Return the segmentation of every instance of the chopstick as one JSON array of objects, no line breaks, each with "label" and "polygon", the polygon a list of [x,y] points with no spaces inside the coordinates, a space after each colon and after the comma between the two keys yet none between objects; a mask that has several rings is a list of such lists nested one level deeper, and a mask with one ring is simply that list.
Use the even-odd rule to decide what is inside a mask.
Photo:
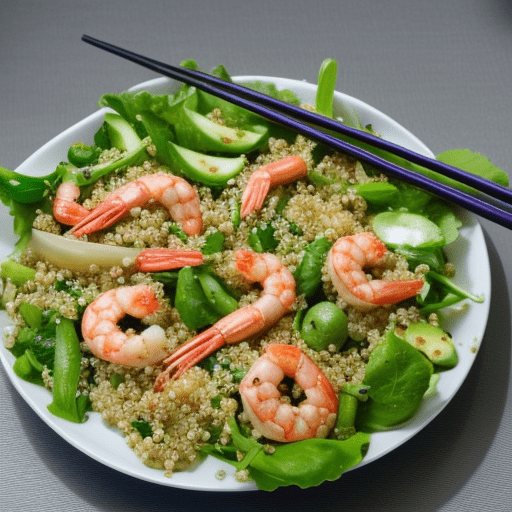
[{"label": "chopstick", "polygon": [[[493,182],[412,151],[363,131],[348,127],[337,121],[286,103],[250,89],[195,70],[169,65],[135,53],[84,34],[82,40],[90,44],[164,75],[185,83],[253,112],[302,134],[311,139],[346,153],[371,165],[389,176],[400,179],[434,194],[507,228],[512,229],[512,212],[501,209],[498,204],[506,208],[512,203],[512,191]],[[355,139],[387,151],[402,158],[470,186],[494,199],[492,204],[474,195],[455,189],[421,174],[408,170],[323,131],[318,130],[315,126]]]}]

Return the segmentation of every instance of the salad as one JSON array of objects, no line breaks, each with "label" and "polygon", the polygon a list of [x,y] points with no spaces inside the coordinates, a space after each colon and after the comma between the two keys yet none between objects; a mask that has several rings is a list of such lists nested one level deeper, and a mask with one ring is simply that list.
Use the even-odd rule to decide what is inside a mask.
[{"label": "salad", "polygon": [[[271,490],[284,485],[312,486],[335,478],[362,461],[374,432],[398,428],[417,413],[425,397],[434,392],[439,373],[453,368],[459,359],[452,338],[443,330],[442,309],[465,300],[483,299],[453,284],[454,266],[446,259],[445,248],[457,238],[460,221],[450,206],[421,191],[388,178],[345,155],[335,153],[248,112],[184,85],[174,94],[157,95],[139,91],[104,95],[99,105],[111,107],[91,145],[78,142],[69,148],[68,160],[41,179],[2,169],[0,199],[11,211],[18,240],[13,254],[2,263],[2,306],[13,321],[3,340],[16,358],[14,369],[19,378],[46,387],[52,394],[51,413],[78,424],[97,411],[106,424],[119,430],[140,460],[171,477],[210,455],[235,466],[239,481],[254,480],[260,489]],[[316,105],[304,106],[332,116],[335,63],[327,60],[320,70]],[[294,94],[260,82],[250,86],[298,105]],[[442,156],[454,164],[469,152],[457,150]],[[504,176],[493,167],[492,174],[498,182]],[[230,79],[221,66],[213,72]],[[262,180],[268,188],[259,193]]]}]

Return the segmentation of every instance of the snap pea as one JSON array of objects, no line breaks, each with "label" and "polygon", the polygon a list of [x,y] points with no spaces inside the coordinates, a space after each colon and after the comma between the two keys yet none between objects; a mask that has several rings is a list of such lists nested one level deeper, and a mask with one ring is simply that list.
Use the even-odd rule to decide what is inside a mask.
[{"label": "snap pea", "polygon": [[322,276],[321,271],[325,257],[331,246],[331,242],[327,238],[321,237],[312,242],[306,246],[304,255],[299,265],[294,273],[294,277],[296,281],[297,291],[298,294],[303,294],[307,297],[312,296],[320,285]]},{"label": "snap pea", "polygon": [[74,322],[66,318],[60,318],[56,328],[55,354],[54,371],[53,401],[48,406],[48,410],[53,414],[61,418],[77,423],[82,423],[85,419],[85,404],[83,399],[77,400],[76,396],[80,374],[81,352],[78,337],[75,330]]},{"label": "snap pea", "polygon": [[322,62],[318,76],[318,84],[316,96],[316,102],[315,107],[317,112],[331,118],[333,117],[333,97],[335,88],[337,73],[337,62],[331,58],[327,58]]}]

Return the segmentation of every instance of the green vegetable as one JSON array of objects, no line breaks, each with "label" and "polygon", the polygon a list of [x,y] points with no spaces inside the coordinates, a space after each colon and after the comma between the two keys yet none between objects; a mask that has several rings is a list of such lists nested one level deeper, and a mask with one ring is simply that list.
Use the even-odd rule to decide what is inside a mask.
[{"label": "green vegetable", "polygon": [[440,328],[424,322],[409,324],[402,337],[413,346],[426,355],[430,361],[439,366],[450,368],[456,366],[458,359],[457,353],[454,345],[451,336]]},{"label": "green vegetable", "polygon": [[247,153],[254,150],[266,140],[267,128],[262,126],[253,128],[253,131],[245,130],[238,128],[233,128],[219,124],[198,113],[184,107],[183,110],[183,115],[179,123],[175,124],[175,130],[178,144],[193,150],[204,153],[213,152],[236,154]]},{"label": "green vegetable", "polygon": [[326,237],[321,237],[307,245],[305,249],[304,255],[299,265],[293,274],[296,282],[296,286],[297,294],[303,294],[307,297],[312,296],[321,284],[322,272],[322,268],[326,255],[331,247],[331,243]]},{"label": "green vegetable", "polygon": [[43,326],[44,318],[43,313],[40,308],[33,304],[25,303],[20,304],[19,311],[22,316],[24,321],[29,327],[39,329]]},{"label": "green vegetable", "polygon": [[363,384],[368,387],[369,401],[359,404],[356,422],[356,427],[358,431],[370,432],[389,429],[411,418],[419,408],[424,395],[429,386],[431,376],[433,372],[433,366],[422,354],[407,342],[401,339],[390,330],[385,341],[376,347],[369,359]]},{"label": "green vegetable", "polygon": [[220,319],[238,308],[238,302],[229,292],[220,278],[204,268],[198,267],[184,267],[179,271],[176,289],[175,304],[182,320],[189,329],[196,330],[202,327],[213,324]]},{"label": "green vegetable", "polygon": [[348,337],[348,319],[345,313],[341,310],[332,302],[326,301],[318,303],[308,310],[303,320],[301,330],[301,336],[308,346],[316,351],[326,350],[329,345],[335,345],[338,351],[345,343]]},{"label": "green vegetable", "polygon": [[376,181],[372,182],[368,182],[357,185],[354,187],[357,193],[362,197],[371,205],[376,205],[380,207],[387,206],[393,206],[396,204],[396,200],[399,194],[397,187],[389,182]]},{"label": "green vegetable", "polygon": [[[486,178],[506,187],[509,185],[509,179],[507,173],[495,166],[488,158],[483,155],[468,149],[452,149],[439,154],[436,157],[437,160],[462,169],[467,172]],[[450,181],[455,183],[454,179]]]},{"label": "green vegetable", "polygon": [[416,299],[421,306],[420,311],[423,315],[426,315],[448,306],[458,303],[465,299],[468,299],[478,303],[484,302],[484,296],[475,295],[458,286],[450,279],[434,271],[431,271],[426,274],[426,283],[422,292]]},{"label": "green vegetable", "polygon": [[201,248],[201,252],[205,255],[209,255],[214,254],[223,250],[225,237],[220,231],[216,231],[206,237],[205,245]]},{"label": "green vegetable", "polygon": [[100,148],[96,146],[92,146],[79,142],[74,144],[69,148],[67,156],[69,162],[77,167],[81,167],[88,166],[92,165],[96,163],[101,152]]},{"label": "green vegetable", "polygon": [[334,59],[327,58],[322,62],[318,76],[318,83],[316,95],[315,109],[319,113],[331,118],[333,117],[333,100],[336,82],[337,72],[337,63]]},{"label": "green vegetable", "polygon": [[235,229],[240,225],[241,219],[241,207],[240,202],[239,202],[234,199],[230,199],[229,201],[230,211],[230,219]]},{"label": "green vegetable", "polygon": [[36,273],[35,269],[21,264],[13,260],[8,259],[1,263],[1,272],[0,274],[3,279],[10,279],[13,284],[20,286],[26,283],[26,282],[34,279]]},{"label": "green vegetable", "polygon": [[153,433],[151,426],[147,421],[141,420],[137,420],[133,422],[132,421],[131,425],[134,429],[138,431],[142,438],[151,437],[152,437]]},{"label": "green vegetable", "polygon": [[433,222],[422,215],[404,212],[395,211],[393,212],[383,212],[376,215],[371,223],[378,238],[389,247],[398,247],[402,246],[415,248],[436,247],[445,245],[445,241],[441,229]]},{"label": "green vegetable", "polygon": [[142,141],[130,123],[118,114],[110,113],[106,113],[104,116],[104,120],[108,133],[111,145],[122,151],[134,151],[139,147]]},{"label": "green vegetable", "polygon": [[240,173],[244,168],[246,164],[246,160],[244,156],[234,157],[221,157],[208,155],[196,152],[173,143],[169,141],[168,148],[173,167],[177,169],[189,178],[195,181],[211,186],[221,186],[226,184],[228,180]]},{"label": "green vegetable", "polygon": [[111,377],[110,378],[110,383],[113,389],[117,389],[122,382],[123,384],[125,380],[124,376],[118,373],[112,373]]},{"label": "green vegetable", "polygon": [[[54,311],[41,311],[37,306],[30,304],[24,303],[20,305],[20,311],[27,325],[21,329],[11,350],[12,354],[21,361],[15,363],[14,369],[18,376],[23,379],[42,384],[41,373],[44,366],[47,366],[51,371],[54,367],[56,328],[56,323],[57,313]],[[29,363],[31,368],[29,378],[23,372],[28,368],[27,363]],[[32,371],[36,372],[32,375]]]},{"label": "green vegetable", "polygon": [[253,438],[244,436],[233,417],[228,422],[231,430],[234,448],[246,455],[239,462],[236,458],[236,453],[231,446],[225,447],[213,445],[208,445],[203,448],[203,453],[212,455],[234,466],[237,470],[248,469],[250,475],[260,490],[271,491],[283,486],[296,485],[302,488],[306,488],[318,485],[322,482],[336,480],[347,470],[360,463],[367,450],[370,438],[368,434],[360,432],[343,441],[315,438],[276,446],[272,454],[265,453],[264,446],[260,444]]},{"label": "green vegetable", "polygon": [[60,318],[56,328],[54,376],[53,397],[52,403],[48,405],[48,410],[53,414],[57,416],[76,423],[81,423],[85,421],[86,401],[86,396],[76,397],[80,373],[81,352],[78,337],[75,330],[74,322],[66,318]]},{"label": "green vegetable", "polygon": [[109,136],[107,126],[104,121],[100,127],[94,135],[94,144],[102,150],[110,149],[112,146]]},{"label": "green vegetable", "polygon": [[354,426],[358,404],[358,399],[352,395],[342,392],[339,395],[337,420],[334,428],[337,432],[338,437],[342,439],[346,439],[356,434],[355,424]]},{"label": "green vegetable", "polygon": [[260,253],[273,252],[280,242],[274,236],[275,230],[270,223],[261,223],[257,228],[253,228],[252,232],[249,234],[248,241],[249,246],[256,252]]},{"label": "green vegetable", "polygon": [[47,195],[49,191],[57,183],[60,178],[60,174],[56,171],[45,176],[39,177],[27,176],[0,166],[0,200],[8,207],[11,200],[24,204],[30,204],[42,201]]},{"label": "green vegetable", "polygon": [[42,378],[42,371],[44,370],[44,366],[39,362],[37,358],[30,349],[26,349],[23,355],[17,358],[14,363],[13,368],[14,373],[20,378],[31,383],[43,386],[44,382]]}]

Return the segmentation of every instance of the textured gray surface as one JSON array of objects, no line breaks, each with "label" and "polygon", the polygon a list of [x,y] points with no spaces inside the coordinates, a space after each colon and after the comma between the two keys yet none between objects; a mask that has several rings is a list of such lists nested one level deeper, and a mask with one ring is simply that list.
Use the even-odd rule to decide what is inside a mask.
[{"label": "textured gray surface", "polygon": [[[314,83],[320,62],[329,55],[340,63],[337,89],[360,98],[385,112],[412,131],[435,152],[463,146],[485,154],[512,175],[510,134],[512,65],[512,8],[505,0],[357,1],[193,1],[90,1],[86,2],[3,0],[0,39],[0,165],[13,169],[45,142],[93,111],[101,93],[119,91],[156,75],[80,42],[83,32],[173,64],[192,57],[206,70],[222,62],[232,74],[255,74],[303,79]],[[0,369],[0,510],[5,511],[88,511],[227,510],[466,511],[512,511],[512,399],[509,383],[511,334],[510,299],[512,288],[512,232],[482,220],[493,270],[490,320],[481,350],[465,383],[449,406],[423,431],[399,449],[373,463],[348,474],[338,481],[305,491],[285,489],[272,493],[221,494],[184,491],[141,482],[104,467],[71,447],[44,424],[22,400]]]}]

